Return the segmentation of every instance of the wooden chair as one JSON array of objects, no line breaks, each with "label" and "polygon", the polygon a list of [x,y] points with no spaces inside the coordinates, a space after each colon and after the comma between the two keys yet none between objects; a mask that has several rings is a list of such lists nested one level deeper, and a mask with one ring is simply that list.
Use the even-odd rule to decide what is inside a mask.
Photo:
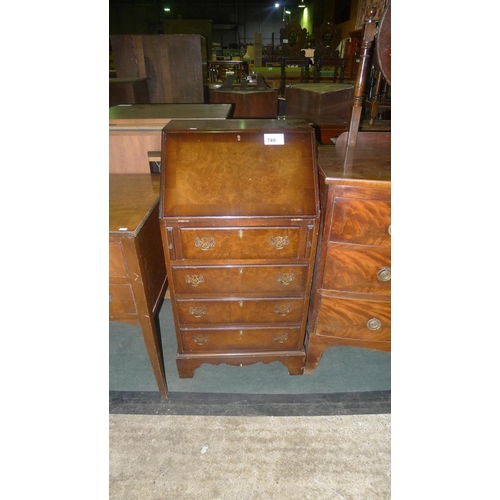
[{"label": "wooden chair", "polygon": [[307,46],[307,32],[305,28],[301,28],[300,24],[295,21],[290,21],[285,27],[280,29],[280,36],[281,52],[280,57],[281,75],[279,93],[280,97],[285,97],[286,71],[286,66],[297,66],[301,68],[300,83],[309,83],[309,72],[310,60],[305,54],[305,49]]},{"label": "wooden chair", "polygon": [[332,79],[334,83],[338,82],[343,83],[345,78],[346,59],[340,57],[339,51],[335,49],[337,48],[341,40],[340,29],[330,22],[324,21],[316,31],[315,38],[315,42],[316,48],[314,54],[314,82],[319,83],[321,79],[321,69],[326,68],[333,69],[333,74]]}]

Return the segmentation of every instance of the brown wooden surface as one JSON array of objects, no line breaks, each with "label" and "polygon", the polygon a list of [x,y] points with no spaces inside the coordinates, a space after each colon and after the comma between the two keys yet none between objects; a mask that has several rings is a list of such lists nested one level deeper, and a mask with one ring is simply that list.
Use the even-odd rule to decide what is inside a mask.
[{"label": "brown wooden surface", "polygon": [[[314,290],[309,312],[307,351],[305,373],[311,373],[317,366],[325,349],[339,345],[390,351],[390,282],[391,251],[390,222],[391,183],[389,142],[385,142],[385,147],[370,147],[340,148],[336,146],[318,146],[318,161],[320,177],[322,216],[322,230],[319,238],[314,279]],[[367,326],[374,318],[380,321],[380,326],[373,331]]]},{"label": "brown wooden surface", "polygon": [[[319,207],[314,130],[301,120],[256,120],[229,120],[207,123],[201,121],[169,123],[163,131],[161,209],[163,238],[178,344],[177,367],[180,378],[193,377],[196,369],[203,363],[241,365],[279,361],[287,367],[290,374],[302,374],[305,360],[304,339],[319,221]],[[281,134],[285,145],[265,145],[266,133]]]},{"label": "brown wooden surface", "polygon": [[206,42],[203,36],[195,34],[159,34],[157,35],[111,35],[110,39],[114,56],[114,61],[118,77],[148,77],[150,103],[204,103],[204,71],[206,74]]},{"label": "brown wooden surface", "polygon": [[166,398],[168,394],[161,343],[154,319],[162,303],[167,285],[167,278],[158,217],[160,180],[158,175],[109,175],[109,292],[110,296],[109,317],[110,321],[121,321],[140,326],[152,368],[161,396]]}]

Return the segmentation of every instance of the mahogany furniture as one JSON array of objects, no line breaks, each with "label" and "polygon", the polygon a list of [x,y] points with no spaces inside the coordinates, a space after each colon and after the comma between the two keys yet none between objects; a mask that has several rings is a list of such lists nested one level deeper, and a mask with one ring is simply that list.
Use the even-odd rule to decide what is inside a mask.
[{"label": "mahogany furniture", "polygon": [[182,104],[170,103],[168,104],[150,104],[110,107],[109,112],[109,172],[113,174],[118,173],[151,173],[150,162],[154,159],[160,162],[161,140],[161,132],[164,126],[172,119],[199,119],[208,120],[229,118],[233,115],[234,104]]},{"label": "mahogany furniture", "polygon": [[307,358],[305,372],[310,373],[315,369],[325,349],[332,346],[343,345],[390,351],[391,311],[390,293],[391,289],[391,219],[390,134],[365,132],[360,134],[380,141],[378,146],[362,145],[349,149],[337,146],[318,146],[318,158],[321,193],[322,229],[320,234],[308,328]]},{"label": "mahogany furniture", "polygon": [[340,57],[339,51],[335,49],[337,48],[341,40],[340,29],[330,22],[324,21],[317,29],[315,35],[315,42],[316,48],[314,52],[314,82],[319,84],[320,80],[321,67],[333,69],[332,82],[334,83],[338,82],[343,83],[345,78],[345,73],[346,59]]},{"label": "mahogany furniture", "polygon": [[159,212],[159,196],[160,180],[159,175],[144,174],[126,175],[109,175],[109,320],[114,321],[121,321],[141,327],[145,344],[160,394],[165,399],[168,394],[160,336],[156,324],[156,317],[163,301],[167,284],[167,278],[158,218]]},{"label": "mahogany furniture", "polygon": [[203,363],[241,365],[279,361],[294,375],[303,373],[305,358],[304,339],[319,221],[319,205],[316,160],[316,145],[313,129],[301,120],[250,119],[244,120],[231,119],[218,121],[172,121],[163,129],[160,219],[178,347],[176,359],[179,378],[193,377],[196,369]]},{"label": "mahogany furniture", "polygon": [[235,77],[235,81],[239,82],[241,81],[243,62],[242,60],[213,60],[208,62],[208,71],[209,81],[212,83],[223,82],[229,73],[233,74]]}]

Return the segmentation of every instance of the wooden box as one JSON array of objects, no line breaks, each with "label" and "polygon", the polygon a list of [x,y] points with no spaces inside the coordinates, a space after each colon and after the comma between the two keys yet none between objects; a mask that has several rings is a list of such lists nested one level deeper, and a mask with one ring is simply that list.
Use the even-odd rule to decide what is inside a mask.
[{"label": "wooden box", "polygon": [[324,115],[335,116],[344,119],[348,119],[350,115],[354,93],[354,85],[350,84],[322,83],[310,83],[306,84],[294,84],[287,88],[286,93],[286,116],[292,118],[294,117],[306,119],[312,116]]},{"label": "wooden box", "polygon": [[319,207],[314,130],[302,120],[251,119],[221,121],[172,121],[163,128],[160,219],[178,345],[177,366],[180,377],[193,377],[195,371],[202,363],[242,365],[279,361],[287,367],[290,374],[302,374],[305,360],[304,339],[319,221]]},{"label": "wooden box", "polygon": [[150,102],[149,96],[149,92],[146,78],[109,78],[109,105],[110,107],[122,104],[145,104]]},{"label": "wooden box", "polygon": [[235,106],[233,118],[277,118],[278,112],[278,91],[274,89],[269,88],[269,90],[220,90],[216,89],[210,90],[210,103],[234,103]]}]

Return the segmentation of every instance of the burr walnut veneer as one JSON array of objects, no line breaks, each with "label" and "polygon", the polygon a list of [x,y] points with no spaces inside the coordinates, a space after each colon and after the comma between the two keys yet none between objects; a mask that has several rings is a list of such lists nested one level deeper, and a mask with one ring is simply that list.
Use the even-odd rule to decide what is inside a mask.
[{"label": "burr walnut veneer", "polygon": [[160,180],[158,174],[114,174],[109,177],[109,319],[141,326],[146,348],[161,396],[167,398],[167,389],[161,345],[155,319],[164,297],[167,282],[158,214]]},{"label": "burr walnut veneer", "polygon": [[287,367],[290,374],[302,374],[305,361],[304,339],[319,221],[319,207],[314,130],[303,121],[265,119],[243,120],[230,119],[217,121],[171,121],[163,130],[160,217],[178,347],[176,360],[180,378],[193,377],[196,369],[203,363],[241,365],[279,361]]},{"label": "burr walnut veneer", "polygon": [[376,147],[362,147],[350,148],[331,146],[319,146],[318,157],[322,213],[312,297],[308,325],[307,356],[305,372],[309,373],[315,369],[325,349],[332,346],[354,346],[390,352],[391,308],[391,218],[390,134],[370,133],[369,138],[380,141]]}]

